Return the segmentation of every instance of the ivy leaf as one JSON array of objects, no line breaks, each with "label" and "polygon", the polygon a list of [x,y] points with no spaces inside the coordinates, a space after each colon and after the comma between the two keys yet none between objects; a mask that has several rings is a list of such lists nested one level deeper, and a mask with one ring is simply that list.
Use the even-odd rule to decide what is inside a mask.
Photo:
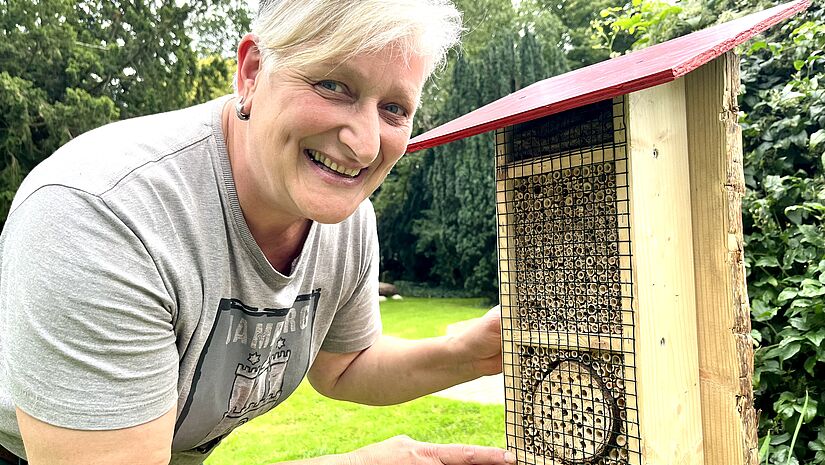
[{"label": "ivy leaf", "polygon": [[814,451],[825,451],[825,429],[820,429],[816,439],[809,442],[808,445],[809,448]]},{"label": "ivy leaf", "polygon": [[798,353],[801,348],[801,344],[798,342],[793,342],[783,347],[779,348],[778,353],[782,361],[785,361],[791,358]]},{"label": "ivy leaf", "polygon": [[767,358],[777,358],[781,361],[785,361],[789,359],[798,353],[801,348],[801,344],[795,341],[783,346],[774,347],[767,352],[765,356]]},{"label": "ivy leaf", "polygon": [[[802,234],[804,242],[806,242],[820,248],[825,247],[825,239],[823,237],[821,229],[816,226],[809,224],[799,225],[797,229]],[[805,207],[810,210],[814,210],[810,203],[806,203]]]},{"label": "ivy leaf", "polygon": [[[753,282],[753,286],[757,287],[761,287],[766,284],[769,284],[774,287],[778,287],[779,283],[775,277],[768,275],[761,277],[757,282]],[[825,273],[822,274],[825,276]]]},{"label": "ivy leaf", "polygon": [[755,329],[752,329],[750,333],[751,337],[756,345],[761,344],[762,340],[762,333]]},{"label": "ivy leaf", "polygon": [[810,300],[806,299],[802,299],[796,298],[791,304],[791,309],[804,308],[809,308],[811,303]]},{"label": "ivy leaf", "polygon": [[802,290],[797,294],[801,297],[816,297],[820,296],[825,295],[825,289],[819,281],[809,280],[812,282],[817,284],[814,285],[809,283],[803,286]]},{"label": "ivy leaf", "polygon": [[[782,177],[775,175],[769,175],[764,177],[764,188],[766,192],[772,195],[777,197],[782,195],[788,189],[784,184],[786,177]],[[763,139],[765,136],[763,134]]]},{"label": "ivy leaf", "polygon": [[792,327],[800,331],[810,331],[810,325],[806,318],[802,318],[796,317],[798,318],[789,318],[789,322]]},{"label": "ivy leaf", "polygon": [[810,148],[814,149],[821,143],[825,142],[825,129],[819,129],[810,136],[809,144]]},{"label": "ivy leaf", "polygon": [[752,53],[767,48],[767,42],[763,40],[758,41],[754,42],[750,49],[751,54]]},{"label": "ivy leaf", "polygon": [[804,279],[806,279],[805,277],[797,275],[798,276],[791,276],[785,279],[785,281],[792,283],[799,284],[801,284]]},{"label": "ivy leaf", "polygon": [[755,299],[752,303],[752,314],[755,320],[760,321],[764,321],[769,320],[775,316],[778,312],[778,308],[770,305],[759,299]]},{"label": "ivy leaf", "polygon": [[808,399],[807,407],[803,410],[802,405],[796,405],[795,410],[803,415],[806,423],[811,421],[816,415],[818,407],[818,401],[812,398]]},{"label": "ivy leaf", "polygon": [[816,366],[817,361],[815,357],[812,356],[805,360],[803,367],[807,373],[808,373],[812,376],[814,376],[814,371],[813,371],[815,364]]},{"label": "ivy leaf", "polygon": [[808,340],[812,342],[815,347],[819,347],[823,340],[825,340],[825,328],[821,328],[815,332],[811,333],[807,333],[805,336]]},{"label": "ivy leaf", "polygon": [[798,289],[794,288],[784,288],[777,297],[777,302],[781,304],[796,297],[798,294]]},{"label": "ivy leaf", "polygon": [[773,373],[780,374],[783,372],[780,368],[779,363],[775,360],[769,359],[771,360],[766,360],[759,366],[755,368],[755,373]]},{"label": "ivy leaf", "polygon": [[805,340],[804,336],[798,331],[792,328],[787,328],[778,334],[783,337],[780,343],[779,342],[778,348],[782,348],[786,347],[795,342]]},{"label": "ivy leaf", "polygon": [[804,210],[798,205],[794,205],[786,208],[785,213],[786,217],[795,225],[799,226],[802,222]]},{"label": "ivy leaf", "polygon": [[803,410],[803,405],[806,403],[805,396],[799,397],[794,393],[786,391],[786,392],[781,393],[778,400],[774,402],[774,409],[780,416],[786,419],[792,418],[796,413],[800,413],[805,417],[811,416],[811,407],[813,407],[813,415],[816,411],[816,401],[809,398],[804,413]]},{"label": "ivy leaf", "polygon": [[755,266],[768,267],[780,267],[778,259],[774,256],[765,256],[758,259]]},{"label": "ivy leaf", "polygon": [[771,438],[771,445],[774,446],[782,444],[788,441],[791,437],[790,433],[782,433]]}]

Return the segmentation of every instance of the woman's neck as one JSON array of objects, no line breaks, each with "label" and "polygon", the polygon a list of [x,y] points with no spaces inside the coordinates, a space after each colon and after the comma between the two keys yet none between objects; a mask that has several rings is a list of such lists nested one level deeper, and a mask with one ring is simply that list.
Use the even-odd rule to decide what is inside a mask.
[{"label": "woman's neck", "polygon": [[234,109],[231,100],[224,107],[222,114],[222,128],[239,203],[250,233],[273,268],[284,274],[290,274],[293,261],[300,255],[311,226],[311,220],[287,214],[280,214],[260,196],[256,194],[254,178],[255,174],[251,172],[243,161],[243,152],[245,145],[244,135],[234,117]]}]

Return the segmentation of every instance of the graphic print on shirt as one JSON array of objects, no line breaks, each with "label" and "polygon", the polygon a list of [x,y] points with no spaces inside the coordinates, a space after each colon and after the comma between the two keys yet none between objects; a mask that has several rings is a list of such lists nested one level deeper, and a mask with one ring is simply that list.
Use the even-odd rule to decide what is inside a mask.
[{"label": "graphic print on shirt", "polygon": [[212,329],[200,357],[186,402],[177,422],[172,450],[209,449],[235,428],[278,405],[297,388],[309,368],[313,327],[320,289],[316,289],[310,294],[298,295],[292,307],[283,309],[258,308],[247,305],[237,299],[221,299]]}]

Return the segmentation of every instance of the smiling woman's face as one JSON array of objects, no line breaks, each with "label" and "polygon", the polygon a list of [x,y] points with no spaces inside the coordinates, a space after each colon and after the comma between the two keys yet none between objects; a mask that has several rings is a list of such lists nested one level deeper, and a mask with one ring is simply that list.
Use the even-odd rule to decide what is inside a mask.
[{"label": "smiling woman's face", "polygon": [[426,76],[424,59],[414,56],[406,60],[391,48],[378,53],[357,56],[339,64],[316,64],[300,70],[290,69],[260,72],[249,96],[251,118],[244,157],[249,176],[245,181],[254,184],[249,187],[261,203],[288,217],[307,218],[324,223],[337,223],[349,216],[380,184],[405,151],[411,133],[413,117]]}]

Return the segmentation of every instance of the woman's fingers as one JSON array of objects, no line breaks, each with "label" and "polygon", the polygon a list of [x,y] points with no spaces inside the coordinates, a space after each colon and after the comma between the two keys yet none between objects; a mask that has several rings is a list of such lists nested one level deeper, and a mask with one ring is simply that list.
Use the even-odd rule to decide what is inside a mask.
[{"label": "woman's fingers", "polygon": [[416,441],[406,436],[397,436],[384,441],[367,446],[348,454],[348,463],[354,465],[505,465],[512,465],[516,463],[515,455],[511,452],[492,447],[457,444],[437,444]]},{"label": "woman's fingers", "polygon": [[515,457],[511,452],[496,448],[489,447],[455,444],[438,444],[433,446],[435,446],[438,459],[445,465],[508,465],[515,464]]}]

